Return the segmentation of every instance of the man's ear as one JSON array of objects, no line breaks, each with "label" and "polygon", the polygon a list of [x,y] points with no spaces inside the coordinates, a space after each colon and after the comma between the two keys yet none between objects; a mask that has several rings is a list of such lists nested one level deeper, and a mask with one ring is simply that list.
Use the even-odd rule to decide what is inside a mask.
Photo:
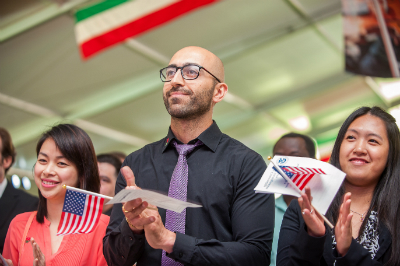
[{"label": "man's ear", "polygon": [[10,156],[6,157],[4,157],[3,160],[2,164],[3,163],[4,170],[5,169],[7,169],[11,166],[12,162],[12,157]]},{"label": "man's ear", "polygon": [[219,102],[224,98],[228,91],[228,85],[225,83],[218,83],[215,87],[214,91],[213,100],[214,104],[218,103]]}]

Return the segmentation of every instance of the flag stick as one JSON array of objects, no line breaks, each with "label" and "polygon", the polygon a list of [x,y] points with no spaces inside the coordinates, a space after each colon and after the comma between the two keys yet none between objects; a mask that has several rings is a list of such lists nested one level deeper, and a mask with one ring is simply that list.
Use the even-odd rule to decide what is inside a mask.
[{"label": "flag stick", "polygon": [[[276,165],[272,159],[273,158],[269,156],[268,159],[275,167],[275,168],[284,179],[300,194],[303,192],[293,183],[293,182],[281,169],[281,168]],[[330,221],[323,215],[312,205],[311,205],[317,214],[319,214],[332,230],[333,226],[334,227]],[[311,198],[310,201],[311,203]]]},{"label": "flag stick", "polygon": [[65,189],[67,189],[78,192],[91,195],[94,196],[95,196],[111,200],[114,198],[112,197],[111,197],[100,194],[88,191],[81,189],[79,189],[74,187],[68,186],[64,184],[62,187]]}]

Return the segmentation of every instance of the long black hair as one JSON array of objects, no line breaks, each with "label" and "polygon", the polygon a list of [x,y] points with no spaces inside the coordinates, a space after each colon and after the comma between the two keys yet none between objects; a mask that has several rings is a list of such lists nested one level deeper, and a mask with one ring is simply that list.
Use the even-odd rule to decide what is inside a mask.
[{"label": "long black hair", "polygon": [[[345,121],[340,129],[332,151],[330,163],[341,170],[339,157],[340,153],[340,148],[348,128],[353,121],[359,117],[366,115],[371,115],[380,118],[384,123],[386,127],[389,144],[389,151],[386,166],[375,188],[369,209],[366,217],[368,217],[373,209],[378,213],[378,221],[383,223],[390,231],[392,238],[392,250],[391,257],[386,265],[400,265],[400,237],[399,239],[400,231],[400,178],[400,133],[395,118],[379,107],[376,106],[372,107],[362,107],[353,112]],[[343,183],[331,204],[327,213],[327,217],[336,224],[339,215],[339,211],[345,192],[344,184]],[[364,219],[359,232],[359,236],[363,233],[368,219]]]},{"label": "long black hair", "polygon": [[[78,188],[98,193],[100,189],[100,183],[97,162],[95,151],[91,140],[87,133],[77,126],[70,124],[60,124],[53,127],[42,135],[37,144],[36,148],[37,156],[38,156],[43,143],[49,138],[53,139],[57,147],[65,158],[76,166],[78,173]],[[36,218],[39,223],[44,223],[44,217],[47,216],[47,200],[43,196],[39,189],[39,204]]]}]

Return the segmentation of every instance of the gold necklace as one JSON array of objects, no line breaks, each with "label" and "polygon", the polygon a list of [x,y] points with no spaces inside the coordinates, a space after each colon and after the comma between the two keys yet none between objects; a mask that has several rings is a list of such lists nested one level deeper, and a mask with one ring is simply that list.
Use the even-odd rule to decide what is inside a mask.
[{"label": "gold necklace", "polygon": [[364,215],[365,215],[367,211],[366,211],[362,214],[359,213],[350,209],[351,211],[352,212],[357,214],[361,216],[360,219],[363,223],[364,220]]}]

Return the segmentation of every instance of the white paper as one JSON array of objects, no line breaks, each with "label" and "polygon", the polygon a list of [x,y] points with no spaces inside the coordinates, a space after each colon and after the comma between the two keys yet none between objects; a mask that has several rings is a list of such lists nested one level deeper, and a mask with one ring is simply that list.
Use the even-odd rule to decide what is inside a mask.
[{"label": "white paper", "polygon": [[[273,160],[276,165],[284,166],[316,168],[320,168],[327,174],[317,174],[311,179],[307,185],[311,190],[311,194],[313,198],[312,204],[320,213],[325,214],[344,179],[346,174],[330,164],[314,159],[301,157],[283,156],[274,156]],[[273,165],[271,162],[264,173],[255,189],[255,192],[260,193],[277,193],[299,197],[300,195],[280,174],[273,169]]]},{"label": "white paper", "polygon": [[106,204],[112,204],[125,202],[140,198],[144,201],[148,202],[148,203],[156,206],[162,208],[176,212],[181,213],[185,208],[190,207],[194,208],[199,207],[203,207],[200,205],[191,203],[172,198],[162,194],[153,191],[142,189],[123,189],[111,200]]}]

